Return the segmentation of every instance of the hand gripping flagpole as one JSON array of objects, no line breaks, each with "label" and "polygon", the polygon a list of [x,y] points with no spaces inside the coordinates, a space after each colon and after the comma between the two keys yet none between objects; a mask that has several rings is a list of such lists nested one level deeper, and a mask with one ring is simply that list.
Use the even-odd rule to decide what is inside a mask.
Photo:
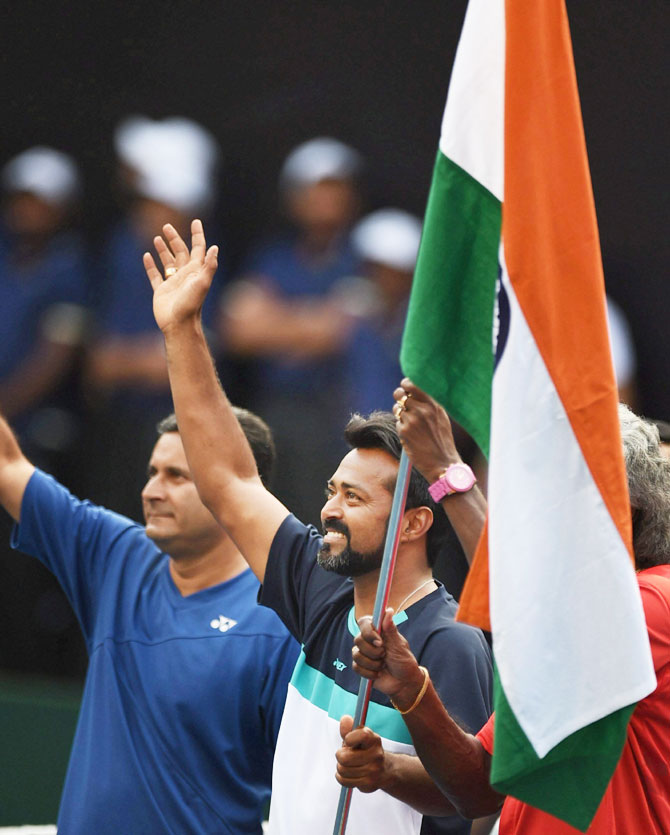
[{"label": "hand gripping flagpole", "polygon": [[[402,519],[406,502],[411,464],[403,447],[400,459],[397,478],[389,520],[373,612],[372,622],[375,630],[379,630],[382,617],[388,602],[400,537]],[[362,677],[358,694],[353,723],[355,729],[365,724],[373,681]],[[343,786],[341,789],[333,835],[344,835],[350,806],[352,789]]]}]

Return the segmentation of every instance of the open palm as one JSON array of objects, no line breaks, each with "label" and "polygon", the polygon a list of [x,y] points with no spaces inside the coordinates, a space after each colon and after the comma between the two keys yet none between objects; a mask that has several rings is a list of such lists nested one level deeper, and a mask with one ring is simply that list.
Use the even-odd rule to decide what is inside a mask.
[{"label": "open palm", "polygon": [[201,220],[193,220],[191,226],[191,251],[175,229],[170,223],[163,227],[164,238],[158,235],[154,240],[154,245],[167,276],[163,276],[150,253],[144,253],[143,262],[154,293],[153,306],[154,316],[159,327],[164,331],[199,315],[217,267],[218,246],[207,247]]}]

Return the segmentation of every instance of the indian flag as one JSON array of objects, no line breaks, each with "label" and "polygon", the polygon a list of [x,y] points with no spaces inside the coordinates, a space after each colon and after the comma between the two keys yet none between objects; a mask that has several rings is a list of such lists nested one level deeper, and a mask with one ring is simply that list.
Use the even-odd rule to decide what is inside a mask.
[{"label": "indian flag", "polygon": [[472,435],[489,458],[489,518],[461,600],[460,617],[492,630],[497,675],[495,743],[491,780],[494,786],[583,830],[589,825],[619,758],[633,705],[657,686],[631,554],[631,522],[617,414],[617,395],[606,326],[605,299],[598,236],[564,0],[470,0],[452,74],[401,354],[402,371],[441,402]]}]

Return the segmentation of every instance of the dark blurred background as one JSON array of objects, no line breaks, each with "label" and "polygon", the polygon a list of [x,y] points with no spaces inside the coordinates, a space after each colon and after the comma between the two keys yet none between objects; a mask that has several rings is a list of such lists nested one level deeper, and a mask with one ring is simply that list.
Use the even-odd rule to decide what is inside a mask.
[{"label": "dark blurred background", "polygon": [[[211,129],[223,146],[220,211],[232,264],[276,215],[276,175],[282,158],[301,139],[325,133],[352,143],[369,159],[368,206],[400,205],[420,215],[423,211],[452,61],[465,8],[465,0],[366,0],[295,0],[289,3],[180,0],[126,3],[24,0],[4,16],[0,63],[4,85],[1,153],[4,159],[33,144],[48,144],[71,153],[82,165],[86,183],[84,222],[90,235],[101,234],[116,212],[109,186],[113,171],[112,130],[121,117],[137,111],[154,117],[187,114]],[[631,3],[624,0],[569,0],[568,6],[608,287],[629,316],[638,351],[641,408],[650,415],[670,415],[669,359],[665,341],[670,292],[666,280],[668,257],[668,82],[667,59],[668,3],[664,0]]]}]

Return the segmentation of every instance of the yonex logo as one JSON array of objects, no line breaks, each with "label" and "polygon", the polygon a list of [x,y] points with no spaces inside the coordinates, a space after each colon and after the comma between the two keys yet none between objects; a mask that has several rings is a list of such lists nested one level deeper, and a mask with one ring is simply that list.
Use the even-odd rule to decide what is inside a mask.
[{"label": "yonex logo", "polygon": [[347,666],[344,662],[340,661],[338,657],[333,663],[333,667],[334,665],[338,671],[340,671],[344,670]]},{"label": "yonex logo", "polygon": [[214,629],[217,629],[221,632],[225,632],[237,624],[237,621],[227,617],[220,615],[219,617],[214,619],[210,622],[210,626]]}]

